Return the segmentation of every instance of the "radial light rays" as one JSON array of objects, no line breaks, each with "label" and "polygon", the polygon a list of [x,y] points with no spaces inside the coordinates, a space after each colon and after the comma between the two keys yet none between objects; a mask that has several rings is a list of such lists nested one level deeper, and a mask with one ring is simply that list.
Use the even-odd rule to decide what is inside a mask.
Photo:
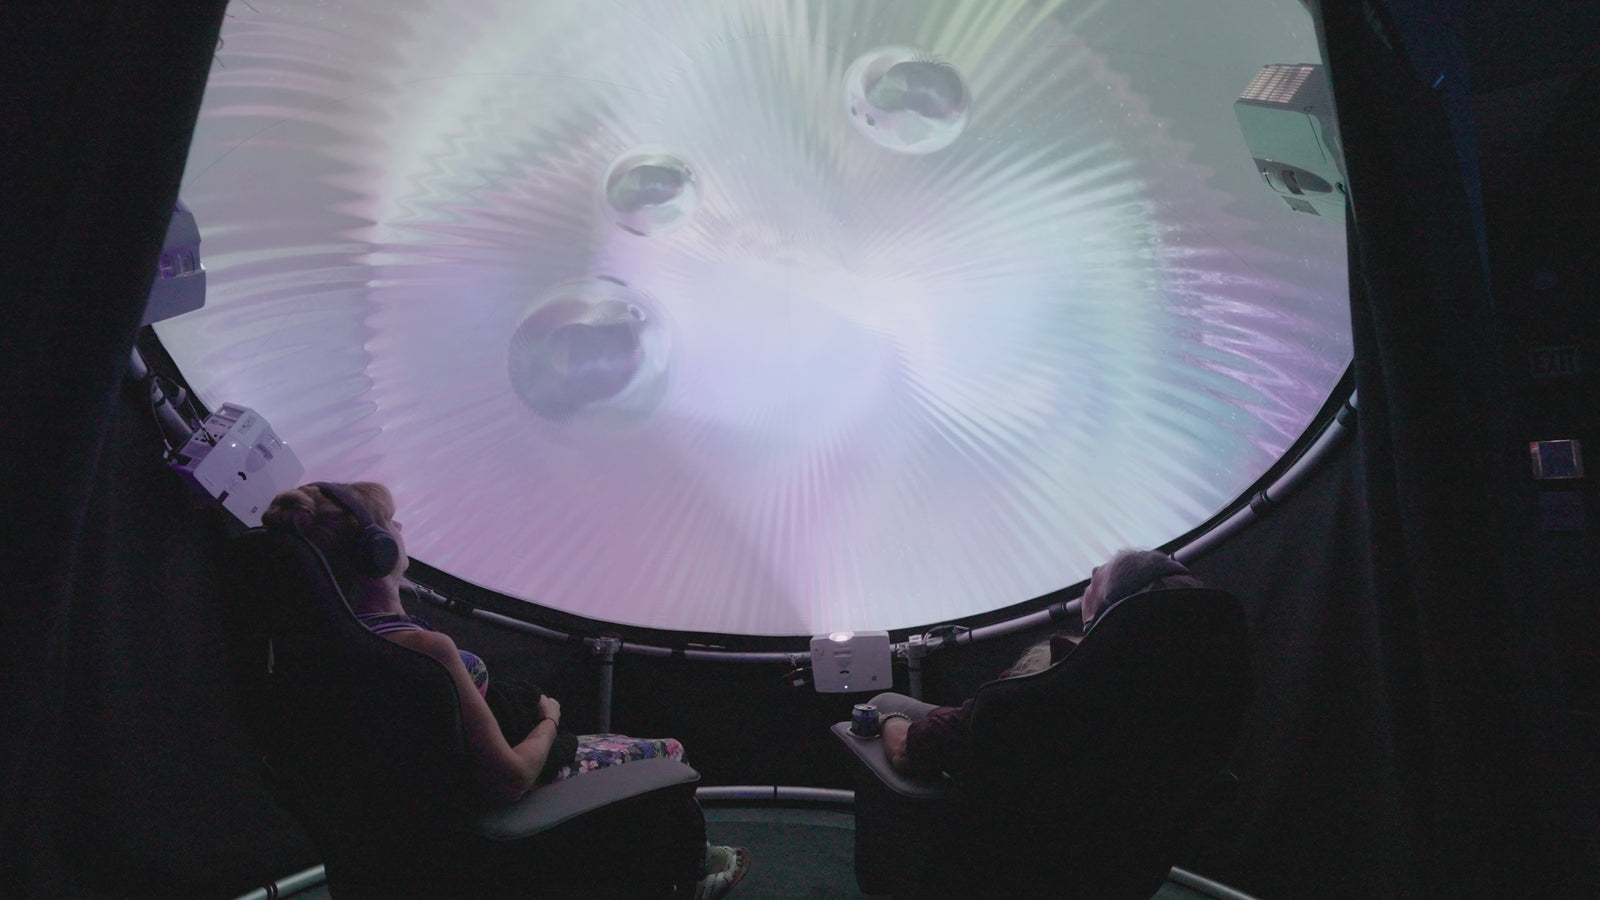
[{"label": "radial light rays", "polygon": [[[987,611],[1075,582],[1116,546],[1158,543],[1190,528],[1248,486],[1303,429],[1348,360],[1341,232],[1294,218],[1259,186],[1227,104],[1262,63],[1316,59],[1295,0],[1220,0],[1193,15],[1239,22],[1176,56],[1164,37],[1174,8],[1145,0],[1102,6],[1038,0],[613,0],[583,4],[399,1],[235,5],[198,127],[183,195],[201,224],[212,293],[204,310],[161,325],[163,341],[206,400],[242,402],[263,412],[319,478],[386,480],[396,491],[415,556],[470,581],[593,618],[690,631],[783,634],[909,626]],[[1163,15],[1160,35],[1139,17]]]}]

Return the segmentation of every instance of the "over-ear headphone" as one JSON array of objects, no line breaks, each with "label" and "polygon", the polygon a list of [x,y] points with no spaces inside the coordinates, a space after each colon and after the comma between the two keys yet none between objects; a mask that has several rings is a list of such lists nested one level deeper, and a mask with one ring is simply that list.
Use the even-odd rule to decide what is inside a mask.
[{"label": "over-ear headphone", "polygon": [[352,560],[358,573],[369,578],[381,578],[392,573],[399,561],[399,546],[392,534],[377,524],[368,510],[348,492],[334,484],[318,482],[312,485],[354,518],[360,531],[358,535]]}]

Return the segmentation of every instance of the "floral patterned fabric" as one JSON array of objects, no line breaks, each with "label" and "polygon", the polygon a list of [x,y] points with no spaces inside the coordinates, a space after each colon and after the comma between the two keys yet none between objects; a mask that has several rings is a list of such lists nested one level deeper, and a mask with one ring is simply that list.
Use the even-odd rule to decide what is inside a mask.
[{"label": "floral patterned fabric", "polygon": [[616,734],[577,735],[578,746],[574,762],[557,770],[553,780],[560,781],[586,772],[635,760],[665,757],[682,760],[684,755],[684,748],[678,740],[670,738],[659,739],[639,738]]}]

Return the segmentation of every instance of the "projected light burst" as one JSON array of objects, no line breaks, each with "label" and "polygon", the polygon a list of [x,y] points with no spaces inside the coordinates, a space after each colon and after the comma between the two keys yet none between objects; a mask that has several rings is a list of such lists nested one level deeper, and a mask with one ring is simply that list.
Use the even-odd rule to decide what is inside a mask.
[{"label": "projected light burst", "polygon": [[[486,587],[599,619],[708,632],[799,634],[931,623],[1022,601],[1078,580],[1116,546],[1156,544],[1190,528],[1243,491],[1300,433],[1349,359],[1340,230],[1293,220],[1257,184],[1226,104],[1261,63],[1315,58],[1310,33],[1289,33],[1298,5],[1232,0],[1204,61],[1184,62],[1127,22],[1146,3],[1081,8],[1058,2],[624,1],[590,4],[269,4],[235,8],[197,132],[183,195],[202,226],[212,290],[205,310],[161,325],[162,339],[205,400],[245,402],[267,415],[318,478],[386,480],[396,491],[416,557]],[[1137,77],[1136,65],[1177,68],[1189,78]]]}]

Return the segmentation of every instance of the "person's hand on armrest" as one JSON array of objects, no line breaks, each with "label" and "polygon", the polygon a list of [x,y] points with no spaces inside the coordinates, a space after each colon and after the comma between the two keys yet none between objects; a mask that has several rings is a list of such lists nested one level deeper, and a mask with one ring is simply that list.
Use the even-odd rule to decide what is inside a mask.
[{"label": "person's hand on armrest", "polygon": [[881,730],[885,755],[894,771],[911,778],[938,778],[943,771],[953,771],[966,760],[967,723],[974,702],[969,699],[958,707],[935,707],[915,722],[902,713],[888,713],[883,716]]},{"label": "person's hand on armrest", "polygon": [[906,752],[907,734],[911,723],[909,719],[897,716],[883,721],[881,733],[886,757],[894,770],[903,774],[910,775],[914,774],[907,760]]}]

